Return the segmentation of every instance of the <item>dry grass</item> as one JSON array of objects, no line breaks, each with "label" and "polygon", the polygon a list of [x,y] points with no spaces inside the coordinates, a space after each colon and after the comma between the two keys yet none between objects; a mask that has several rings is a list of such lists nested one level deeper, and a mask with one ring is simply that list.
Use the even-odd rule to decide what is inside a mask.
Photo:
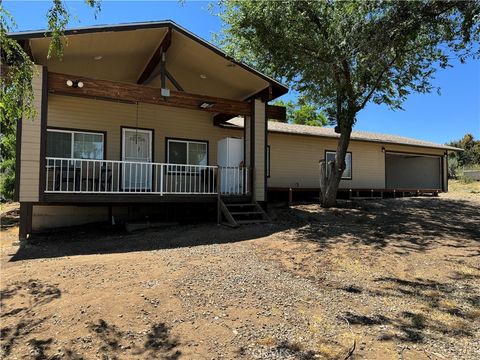
[{"label": "dry grass", "polygon": [[449,192],[454,193],[459,195],[466,194],[479,194],[480,196],[480,181],[475,181],[468,183],[463,182],[459,180],[449,180]]}]

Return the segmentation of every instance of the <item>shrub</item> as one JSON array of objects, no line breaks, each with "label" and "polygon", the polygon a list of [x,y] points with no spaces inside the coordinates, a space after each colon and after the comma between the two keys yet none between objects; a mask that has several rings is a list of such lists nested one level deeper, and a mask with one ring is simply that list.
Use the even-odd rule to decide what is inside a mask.
[{"label": "shrub", "polygon": [[459,166],[458,159],[456,158],[449,158],[448,163],[448,178],[451,179],[457,179],[457,178],[459,174]]},{"label": "shrub", "polygon": [[464,183],[465,184],[469,184],[474,182],[475,180],[467,175],[463,174],[459,177],[460,182]]}]

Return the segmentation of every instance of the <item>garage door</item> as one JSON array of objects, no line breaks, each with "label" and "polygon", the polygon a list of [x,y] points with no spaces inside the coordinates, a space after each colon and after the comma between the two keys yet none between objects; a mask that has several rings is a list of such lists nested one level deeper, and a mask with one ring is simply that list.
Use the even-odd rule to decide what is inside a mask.
[{"label": "garage door", "polygon": [[441,162],[441,157],[437,156],[430,156],[411,154],[386,153],[386,188],[391,189],[442,189]]}]

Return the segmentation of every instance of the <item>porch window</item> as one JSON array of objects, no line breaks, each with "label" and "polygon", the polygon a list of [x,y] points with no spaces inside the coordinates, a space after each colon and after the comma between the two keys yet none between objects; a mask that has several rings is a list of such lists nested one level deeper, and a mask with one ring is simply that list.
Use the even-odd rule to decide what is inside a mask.
[{"label": "porch window", "polygon": [[69,158],[80,159],[104,159],[104,133],[77,131],[51,129],[47,129],[47,147],[46,151],[47,157]]},{"label": "porch window", "polygon": [[[347,180],[351,180],[352,178],[352,153],[347,151],[345,160],[346,166],[341,179]],[[326,167],[329,162],[336,160],[335,159],[336,151],[326,151],[325,159],[326,161]]]},{"label": "porch window", "polygon": [[205,141],[195,141],[175,139],[167,139],[167,159],[168,163],[175,164],[200,165],[204,166],[208,165],[208,143]]}]

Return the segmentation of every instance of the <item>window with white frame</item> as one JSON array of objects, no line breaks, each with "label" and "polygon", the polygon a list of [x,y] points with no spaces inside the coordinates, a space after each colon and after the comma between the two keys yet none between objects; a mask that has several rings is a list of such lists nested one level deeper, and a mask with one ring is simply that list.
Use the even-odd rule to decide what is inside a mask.
[{"label": "window with white frame", "polygon": [[[347,180],[351,180],[352,178],[352,155],[351,151],[346,153],[345,161],[346,165],[342,175],[342,179]],[[326,153],[325,157],[327,169],[328,169],[328,163],[335,160],[336,151],[326,151]]]},{"label": "window with white frame", "polygon": [[208,143],[205,141],[197,141],[177,139],[167,139],[167,162],[173,164],[200,165],[204,166],[208,165]]},{"label": "window with white frame", "polygon": [[98,159],[102,160],[104,157],[104,143],[105,141],[103,133],[54,129],[47,129],[47,144],[46,153],[47,157],[67,158],[78,159]]}]

